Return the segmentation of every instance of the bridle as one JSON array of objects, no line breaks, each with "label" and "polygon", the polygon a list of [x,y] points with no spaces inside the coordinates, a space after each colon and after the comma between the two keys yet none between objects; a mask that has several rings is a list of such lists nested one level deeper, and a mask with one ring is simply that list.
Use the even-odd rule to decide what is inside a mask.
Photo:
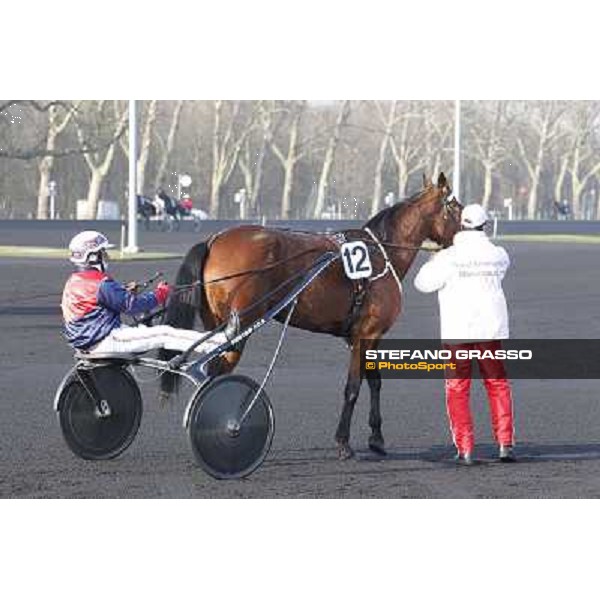
[{"label": "bridle", "polygon": [[443,210],[443,219],[445,220],[452,219],[456,223],[460,224],[460,219],[452,208],[453,201],[459,206],[462,206],[460,202],[455,196],[450,197],[452,190],[449,189],[448,192],[442,200]]}]

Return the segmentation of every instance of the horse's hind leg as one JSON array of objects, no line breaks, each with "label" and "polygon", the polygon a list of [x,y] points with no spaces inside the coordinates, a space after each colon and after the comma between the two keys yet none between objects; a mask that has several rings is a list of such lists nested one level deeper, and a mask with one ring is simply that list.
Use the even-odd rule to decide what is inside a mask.
[{"label": "horse's hind leg", "polygon": [[[382,419],[380,409],[380,393],[382,383],[381,376],[378,370],[369,370],[367,378],[367,382],[370,390],[370,402],[369,425],[371,429],[371,434],[368,441],[369,448],[374,452],[380,454],[385,454],[385,447],[384,440],[381,429]],[[379,344],[379,338],[363,339],[363,350],[376,349]]]},{"label": "horse's hind leg", "polygon": [[380,409],[381,376],[378,371],[374,371],[368,375],[367,381],[370,389],[370,402],[369,425],[371,429],[371,434],[368,443],[370,450],[376,453],[386,455],[384,440],[381,429],[382,421]]},{"label": "horse's hind leg", "polygon": [[239,345],[239,350],[227,352],[215,359],[211,361],[208,367],[207,374],[212,377],[213,376],[225,374],[232,372],[235,368],[241,358],[245,343],[245,341]]}]

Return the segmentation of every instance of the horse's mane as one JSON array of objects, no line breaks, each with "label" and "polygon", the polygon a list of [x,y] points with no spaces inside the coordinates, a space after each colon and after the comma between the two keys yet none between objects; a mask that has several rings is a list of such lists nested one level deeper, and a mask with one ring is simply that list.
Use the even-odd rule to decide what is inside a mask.
[{"label": "horse's mane", "polygon": [[386,208],[382,210],[375,215],[363,225],[363,229],[367,227],[373,231],[378,233],[383,241],[386,241],[387,233],[387,224],[390,217],[398,212],[404,212],[407,208],[415,203],[423,194],[427,190],[420,190],[408,198],[404,199],[392,206]]}]

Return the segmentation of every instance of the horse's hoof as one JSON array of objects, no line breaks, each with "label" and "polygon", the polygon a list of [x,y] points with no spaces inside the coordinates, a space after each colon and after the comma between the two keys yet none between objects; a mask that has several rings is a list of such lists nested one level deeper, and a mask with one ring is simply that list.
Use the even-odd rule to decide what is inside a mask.
[{"label": "horse's hoof", "polygon": [[344,461],[350,459],[354,456],[354,452],[348,443],[338,443],[338,457],[340,461]]},{"label": "horse's hoof", "polygon": [[383,456],[387,454],[385,447],[384,439],[378,438],[380,439],[369,439],[369,443],[368,446],[371,451],[376,454]]}]

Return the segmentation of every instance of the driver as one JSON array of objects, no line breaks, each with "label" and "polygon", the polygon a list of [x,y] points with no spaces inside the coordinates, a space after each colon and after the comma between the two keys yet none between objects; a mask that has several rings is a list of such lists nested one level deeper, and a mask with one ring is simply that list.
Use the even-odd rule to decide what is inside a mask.
[{"label": "driver", "polygon": [[188,193],[184,194],[183,198],[180,203],[180,206],[187,215],[191,215],[193,207],[193,203]]},{"label": "driver", "polygon": [[[139,353],[161,348],[182,352],[207,333],[175,328],[165,325],[150,327],[144,325],[128,326],[121,322],[120,313],[135,315],[149,311],[166,302],[171,289],[166,282],[160,282],[154,291],[135,294],[135,284],[123,285],[107,274],[108,258],[107,249],[113,247],[103,233],[88,230],[77,234],[69,243],[70,259],[77,269],[67,280],[63,292],[61,305],[64,322],[64,334],[69,344],[75,349],[95,353]],[[195,352],[206,353],[227,342],[239,333],[239,321],[234,311],[224,332],[217,333],[196,348]]]}]

